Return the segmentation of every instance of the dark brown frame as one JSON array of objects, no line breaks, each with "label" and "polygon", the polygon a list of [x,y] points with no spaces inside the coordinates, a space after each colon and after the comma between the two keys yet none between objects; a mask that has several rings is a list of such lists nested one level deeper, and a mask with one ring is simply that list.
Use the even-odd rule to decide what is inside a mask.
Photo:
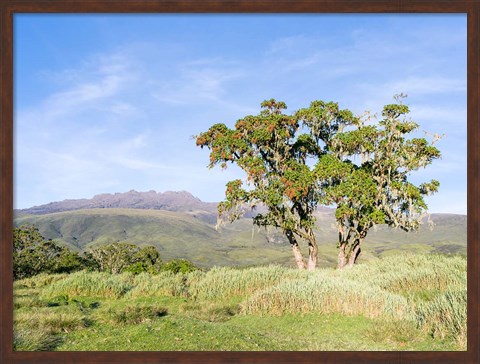
[{"label": "dark brown frame", "polygon": [[[188,363],[230,363],[234,362],[251,363],[268,363],[373,362],[403,363],[420,362],[469,363],[480,363],[479,281],[479,263],[480,157],[480,107],[479,103],[480,35],[480,0],[276,0],[64,0],[1,0],[0,9],[0,196],[0,356],[0,363],[153,363],[183,362]],[[13,13],[160,13],[467,13],[467,67],[468,71],[467,114],[468,121],[467,125],[468,213],[467,223],[468,235],[467,257],[468,275],[468,338],[467,351],[459,352],[235,352],[13,352],[13,307],[12,246],[13,204]]]}]

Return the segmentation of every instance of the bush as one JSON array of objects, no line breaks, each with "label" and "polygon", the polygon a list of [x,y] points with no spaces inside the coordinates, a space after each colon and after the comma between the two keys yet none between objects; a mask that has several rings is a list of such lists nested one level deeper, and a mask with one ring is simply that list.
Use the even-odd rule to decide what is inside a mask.
[{"label": "bush", "polygon": [[163,265],[161,268],[162,271],[169,271],[176,274],[179,273],[185,274],[191,272],[198,270],[198,268],[192,263],[184,259],[175,259]]},{"label": "bush", "polygon": [[111,244],[104,245],[93,249],[86,253],[86,259],[90,267],[97,271],[112,273],[130,272],[136,274],[149,271],[153,273],[157,273],[161,264],[161,260],[157,249],[153,246],[147,246],[142,248],[136,245],[116,242]]},{"label": "bush", "polygon": [[434,291],[439,292],[447,290],[453,287],[466,287],[466,257],[451,257],[434,254],[429,255],[411,254],[407,254],[401,257],[395,256],[380,259],[370,263],[356,266],[351,269],[335,271],[333,275],[349,279],[360,280],[364,282],[376,285],[391,292],[396,293],[409,295],[416,292]]}]

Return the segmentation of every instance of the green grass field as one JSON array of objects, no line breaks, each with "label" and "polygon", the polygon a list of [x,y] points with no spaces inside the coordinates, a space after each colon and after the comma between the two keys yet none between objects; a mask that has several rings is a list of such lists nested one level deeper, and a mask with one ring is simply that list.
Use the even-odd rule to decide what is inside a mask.
[{"label": "green grass field", "polygon": [[466,350],[466,258],[459,256],[402,254],[372,260],[347,270],[321,269],[311,273],[275,265],[240,269],[224,267],[178,275],[167,272],[156,275],[109,274],[94,272],[79,272],[68,275],[42,275],[18,281],[14,285],[14,307],[15,351],[41,350],[71,351],[120,350],[158,351],[167,350],[362,350]]}]

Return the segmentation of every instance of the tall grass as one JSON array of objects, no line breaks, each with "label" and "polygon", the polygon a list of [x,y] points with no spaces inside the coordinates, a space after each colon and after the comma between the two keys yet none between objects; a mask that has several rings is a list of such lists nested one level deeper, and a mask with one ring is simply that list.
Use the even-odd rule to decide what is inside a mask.
[{"label": "tall grass", "polygon": [[[86,325],[82,312],[63,313],[59,311],[48,317],[46,305],[51,305],[61,298],[69,308],[68,302],[77,297],[94,297],[110,299],[121,299],[121,308],[104,312],[105,320],[116,325],[146,322],[167,313],[161,306],[123,306],[129,300],[167,296],[185,298],[185,303],[178,308],[180,314],[206,321],[217,322],[227,321],[237,314],[270,316],[313,313],[326,314],[359,315],[387,322],[402,322],[404,326],[400,334],[408,339],[411,326],[438,339],[454,340],[463,349],[466,345],[466,259],[462,257],[450,257],[438,255],[404,255],[384,258],[343,270],[321,269],[311,272],[278,266],[257,267],[245,269],[215,268],[207,272],[197,271],[185,274],[175,274],[166,271],[156,275],[145,273],[135,275],[124,273],[116,275],[94,272],[78,272],[67,275],[42,275],[15,282],[16,298],[15,303],[19,313],[16,317],[15,346],[27,350],[46,350],[54,345],[56,339],[51,336],[64,331],[75,330]],[[372,336],[381,335],[383,330],[370,332]],[[47,334],[32,334],[36,329]],[[39,311],[31,315],[25,314],[33,310]],[[388,331],[395,332],[396,323]],[[27,339],[30,331],[32,340]]]},{"label": "tall grass", "polygon": [[80,312],[72,308],[62,312],[55,311],[51,311],[47,308],[41,308],[34,311],[17,310],[14,314],[14,350],[19,351],[45,351],[52,350],[63,340],[59,334],[66,333],[86,327],[90,325],[90,321]]},{"label": "tall grass", "polygon": [[385,291],[378,287],[365,283],[317,274],[307,279],[285,281],[254,294],[242,304],[242,312],[246,314],[258,314],[281,315],[288,313],[301,313],[316,312],[324,314],[337,313],[348,315],[363,315],[367,317],[376,317],[383,316],[413,319],[413,313],[407,301],[404,297]]},{"label": "tall grass", "polygon": [[455,287],[466,287],[466,258],[458,256],[451,257],[433,254],[431,255],[423,255],[407,254],[402,256],[392,256],[380,259],[366,264],[362,264],[346,270],[334,271],[335,276],[358,280],[371,284],[395,293],[406,293],[418,291],[431,290],[440,292]]},{"label": "tall grass", "polygon": [[146,273],[139,274],[132,280],[133,288],[127,293],[126,297],[135,298],[135,297],[176,296],[189,297],[189,287],[192,282],[195,282],[205,274],[200,271],[191,272],[186,274],[175,274],[169,271],[165,271],[157,275],[153,275]]},{"label": "tall grass", "polygon": [[133,287],[133,275],[126,273],[115,275],[102,272],[91,272],[81,271],[69,275],[65,279],[56,281],[42,291],[42,298],[49,298],[61,296],[67,296],[68,298],[85,296],[97,297],[118,298],[122,296]]},{"label": "tall grass", "polygon": [[139,304],[135,305],[128,305],[124,307],[113,309],[109,309],[106,316],[112,323],[122,325],[134,324],[138,324],[148,322],[156,318],[166,315],[168,311],[164,306]]},{"label": "tall grass", "polygon": [[61,341],[59,337],[50,333],[46,331],[42,331],[38,329],[33,329],[26,326],[19,326],[14,328],[13,345],[15,351],[50,351],[54,349]]},{"label": "tall grass", "polygon": [[466,346],[467,328],[467,290],[455,290],[448,291],[440,295],[433,301],[420,306],[417,311],[417,318],[419,325],[430,333],[433,337],[442,339],[449,338],[453,339],[461,346]]},{"label": "tall grass", "polygon": [[35,276],[18,280],[14,282],[14,288],[38,288],[46,286],[56,281],[62,280],[68,276],[68,273],[54,274],[50,274],[42,273]]},{"label": "tall grass", "polygon": [[272,265],[265,267],[256,267],[245,269],[237,269],[225,267],[217,267],[207,272],[204,277],[191,284],[190,292],[193,297],[198,299],[209,300],[228,299],[235,296],[246,296],[251,294],[260,289],[267,288],[285,280],[296,279],[308,276],[308,272]]}]

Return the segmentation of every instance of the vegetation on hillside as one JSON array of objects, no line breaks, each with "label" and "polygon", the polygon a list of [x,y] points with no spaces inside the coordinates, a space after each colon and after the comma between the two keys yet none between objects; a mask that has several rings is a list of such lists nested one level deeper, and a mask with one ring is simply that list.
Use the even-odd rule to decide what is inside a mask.
[{"label": "vegetation on hillside", "polygon": [[457,256],[413,255],[404,254],[400,257],[390,257],[359,265],[347,270],[321,269],[311,272],[277,266],[271,266],[236,269],[221,267],[209,270],[184,273],[162,272],[156,275],[145,272],[136,275],[128,272],[117,274],[81,271],[69,274],[42,274],[14,282],[14,300],[15,350],[280,350],[466,350],[466,258]]},{"label": "vegetation on hillside", "polygon": [[[285,249],[288,245],[288,241],[278,229],[265,229],[252,226],[252,219],[245,217],[216,231],[214,227],[217,212],[209,212],[209,222],[204,221],[202,212],[185,213],[156,210],[123,209],[105,209],[71,211],[45,215],[31,215],[16,218],[15,223],[19,226],[26,224],[37,226],[43,236],[80,253],[99,246],[113,242],[120,242],[142,246],[151,245],[156,247],[164,262],[176,259],[187,259],[203,269],[209,269],[218,264],[228,266],[243,267],[270,264],[294,266],[295,262],[289,249]],[[466,255],[467,240],[466,215],[432,214],[431,219],[435,225],[433,229],[427,224],[421,225],[418,231],[413,233],[380,225],[370,230],[359,262],[365,262],[378,257],[407,252],[454,254]],[[334,211],[320,209],[316,214],[316,223],[320,228],[315,231],[320,251],[318,265],[322,267],[332,267],[337,264],[338,252],[335,243],[338,239]],[[303,246],[301,251],[306,252],[307,248]]]},{"label": "vegetation on hillside", "polygon": [[130,272],[136,274],[147,272],[157,274],[162,271],[170,271],[176,273],[186,273],[197,269],[194,264],[184,259],[176,259],[163,264],[158,250],[153,246],[146,246],[140,247],[136,245],[116,242],[89,249],[85,254],[80,254],[43,237],[35,226],[22,226],[13,230],[13,241],[14,279],[28,278],[39,274],[62,273],[68,273],[81,270],[86,270],[111,273],[115,274],[125,272]]},{"label": "vegetation on hillside", "polygon": [[[266,206],[268,211],[255,216],[254,223],[259,226],[272,226],[281,230],[290,243],[298,268],[314,270],[317,264],[318,247],[314,231],[315,223],[314,210],[319,205],[332,205],[336,207],[336,217],[339,239],[338,268],[353,265],[360,253],[362,244],[370,228],[377,224],[385,224],[408,231],[417,229],[424,212],[428,209],[423,197],[437,191],[440,182],[433,180],[417,185],[408,180],[410,172],[429,165],[435,159],[440,157],[440,151],[433,145],[438,138],[431,143],[424,138],[408,138],[409,134],[418,128],[418,124],[405,118],[410,109],[402,103],[403,94],[396,97],[396,103],[384,106],[381,120],[377,121],[367,113],[365,117],[356,117],[349,109],[340,109],[337,103],[317,101],[291,115],[283,114],[287,104],[272,99],[261,103],[262,109],[258,115],[249,115],[237,121],[233,130],[221,123],[214,124],[210,129],[196,136],[196,145],[210,149],[209,169],[217,165],[226,168],[228,163],[235,163],[247,173],[247,189],[239,178],[226,184],[225,200],[218,205],[219,214],[233,222],[245,213],[247,207]],[[306,265],[297,239],[305,241],[310,249]]]}]

